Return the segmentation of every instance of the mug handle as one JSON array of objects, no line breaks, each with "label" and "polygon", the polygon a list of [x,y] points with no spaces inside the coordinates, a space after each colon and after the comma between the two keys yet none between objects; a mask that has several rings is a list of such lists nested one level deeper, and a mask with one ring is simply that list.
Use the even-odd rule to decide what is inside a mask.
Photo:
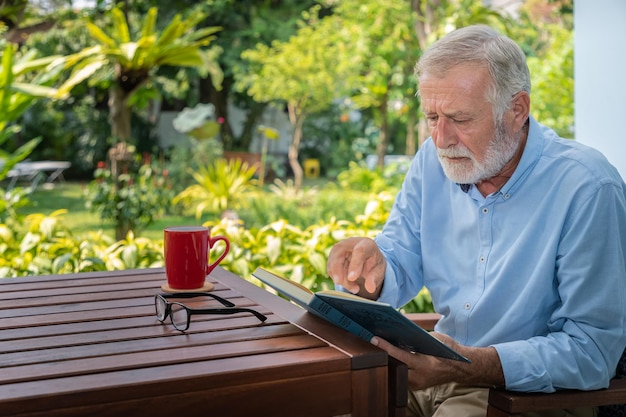
[{"label": "mug handle", "polygon": [[210,255],[210,251],[216,242],[223,241],[226,245],[225,249],[220,257],[212,263],[207,263],[207,267],[206,274],[208,275],[223,259],[228,253],[230,248],[230,243],[228,239],[224,236],[213,236],[215,237],[208,236],[209,250],[209,257]]}]

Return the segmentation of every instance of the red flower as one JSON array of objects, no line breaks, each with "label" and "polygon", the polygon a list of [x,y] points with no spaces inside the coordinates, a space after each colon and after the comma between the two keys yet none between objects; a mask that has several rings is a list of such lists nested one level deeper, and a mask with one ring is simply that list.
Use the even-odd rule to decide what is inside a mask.
[{"label": "red flower", "polygon": [[97,164],[97,168],[102,169],[106,167],[106,163],[103,161],[99,161]]},{"label": "red flower", "polygon": [[217,120],[218,124],[223,124],[225,121],[226,120],[222,117],[218,117]]}]

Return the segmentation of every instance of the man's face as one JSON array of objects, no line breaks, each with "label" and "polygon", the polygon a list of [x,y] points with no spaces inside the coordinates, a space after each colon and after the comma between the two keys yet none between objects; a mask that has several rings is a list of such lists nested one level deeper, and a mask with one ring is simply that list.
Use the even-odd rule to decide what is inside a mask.
[{"label": "man's face", "polygon": [[438,150],[438,155],[446,176],[456,183],[473,184],[496,176],[511,159],[517,150],[518,142],[510,133],[505,121],[494,121],[492,105],[486,101],[486,91],[489,85],[490,76],[487,68],[473,65],[459,65],[442,75],[425,73],[420,77],[420,93],[423,111],[427,119],[432,138]]}]

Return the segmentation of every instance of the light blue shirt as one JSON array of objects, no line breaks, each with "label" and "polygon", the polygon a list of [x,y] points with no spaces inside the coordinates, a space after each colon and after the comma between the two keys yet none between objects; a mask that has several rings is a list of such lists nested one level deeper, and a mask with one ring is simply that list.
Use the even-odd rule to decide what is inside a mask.
[{"label": "light blue shirt", "polygon": [[411,300],[424,285],[430,290],[436,311],[444,316],[435,328],[465,345],[496,348],[501,361],[507,388],[513,390],[550,392],[560,388],[595,389],[607,386],[626,343],[626,186],[617,172],[600,153],[577,142],[563,139],[531,118],[527,144],[517,169],[500,191],[485,197],[472,185],[467,192],[444,175],[432,140],[427,140],[416,155],[385,226],[376,241],[387,260],[385,280],[379,300],[399,307]]}]

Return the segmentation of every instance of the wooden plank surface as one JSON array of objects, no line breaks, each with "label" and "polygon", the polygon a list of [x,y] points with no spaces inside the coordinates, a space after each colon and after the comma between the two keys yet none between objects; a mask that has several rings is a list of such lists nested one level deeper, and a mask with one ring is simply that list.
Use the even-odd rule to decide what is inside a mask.
[{"label": "wooden plank surface", "polygon": [[[162,324],[155,319],[154,296],[166,280],[162,269],[141,270],[4,279],[0,280],[0,415],[19,416],[143,415],[168,416],[184,411],[184,415],[222,415],[235,416],[269,415],[327,416],[344,414],[380,416],[381,404],[386,404],[386,355],[341,330],[303,314],[303,310],[217,267],[210,279],[216,284],[214,292],[240,306],[253,308],[269,318],[264,324],[248,313],[223,316],[194,314],[189,332],[182,333],[174,329],[169,320]],[[198,308],[218,306],[217,302],[209,297],[183,301]],[[372,405],[371,410],[354,410],[360,401]]]}]

